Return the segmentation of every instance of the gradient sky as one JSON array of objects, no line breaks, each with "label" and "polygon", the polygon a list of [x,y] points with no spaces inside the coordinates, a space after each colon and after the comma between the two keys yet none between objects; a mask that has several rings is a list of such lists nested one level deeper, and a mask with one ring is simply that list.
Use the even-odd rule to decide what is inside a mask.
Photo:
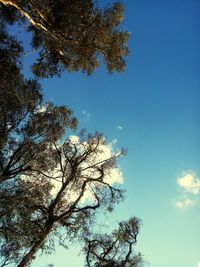
[{"label": "gradient sky", "polygon": [[[137,249],[141,252],[151,267],[197,267],[200,260],[200,179],[200,115],[200,27],[200,0],[171,0],[167,1],[155,0],[124,0],[125,10],[125,21],[123,27],[128,29],[131,33],[129,44],[130,52],[125,73],[109,75],[103,67],[89,77],[81,73],[64,73],[61,78],[46,79],[42,81],[46,100],[50,100],[59,105],[65,104],[73,109],[80,122],[80,128],[85,128],[89,131],[97,130],[104,133],[110,142],[113,138],[118,140],[117,146],[128,148],[128,155],[119,163],[125,178],[126,200],[117,207],[115,213],[103,219],[116,227],[116,222],[128,218],[133,215],[140,217],[142,221],[141,235],[139,235]],[[56,267],[82,267],[83,265],[76,248],[66,252],[59,248],[56,254],[41,257],[34,261],[32,267],[43,267],[50,263],[54,263]]]}]

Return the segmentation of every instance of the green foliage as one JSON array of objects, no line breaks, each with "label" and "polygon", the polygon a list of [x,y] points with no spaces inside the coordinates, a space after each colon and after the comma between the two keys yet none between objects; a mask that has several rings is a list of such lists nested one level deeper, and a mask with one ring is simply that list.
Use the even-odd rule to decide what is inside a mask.
[{"label": "green foliage", "polygon": [[82,71],[90,74],[99,66],[102,58],[107,68],[108,72],[119,71],[123,71],[126,64],[125,59],[128,53],[127,43],[129,35],[127,31],[121,29],[121,24],[123,20],[123,6],[118,2],[114,3],[111,7],[103,9],[98,8],[94,1],[90,0],[59,0],[53,1],[49,0],[15,1],[0,0],[2,4],[2,16],[7,22],[12,23],[16,21],[22,23],[21,17],[25,18],[24,23],[26,24],[28,19],[29,25],[27,29],[32,33],[32,48],[38,52],[38,58],[32,67],[34,74],[39,77],[47,77],[60,74],[63,70],[72,71]]}]

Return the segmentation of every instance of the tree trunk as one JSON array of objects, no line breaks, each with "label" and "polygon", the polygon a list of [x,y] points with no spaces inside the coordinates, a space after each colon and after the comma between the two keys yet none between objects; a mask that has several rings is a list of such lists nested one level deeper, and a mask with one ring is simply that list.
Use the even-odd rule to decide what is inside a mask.
[{"label": "tree trunk", "polygon": [[50,232],[52,228],[52,223],[51,226],[50,224],[42,234],[40,237],[35,243],[28,253],[26,254],[17,267],[24,267],[28,265],[29,263],[33,258],[33,257],[40,248],[45,240],[45,239]]}]

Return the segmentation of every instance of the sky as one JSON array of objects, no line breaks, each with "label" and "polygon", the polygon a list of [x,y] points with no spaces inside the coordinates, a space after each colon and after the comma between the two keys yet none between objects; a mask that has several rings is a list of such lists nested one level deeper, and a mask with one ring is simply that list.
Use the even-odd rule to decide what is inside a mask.
[{"label": "sky", "polygon": [[[113,214],[102,219],[115,227],[119,221],[134,215],[142,219],[141,233],[138,238],[137,250],[143,254],[148,266],[155,267],[200,267],[200,261],[200,137],[200,107],[199,103],[200,95],[200,4],[199,0],[170,0],[166,1],[154,0],[122,0],[125,7],[125,20],[122,26],[131,33],[129,43],[130,54],[127,59],[127,66],[124,73],[109,75],[103,66],[90,76],[80,73],[65,73],[59,78],[42,80],[45,98],[60,106],[64,104],[74,109],[74,115],[79,118],[79,128],[85,128],[90,132],[99,131],[104,133],[109,142],[117,140],[116,147],[126,147],[129,153],[119,162],[124,178],[123,186],[126,190],[126,200],[118,206]],[[55,254],[39,257],[33,262],[32,267],[43,267],[50,263],[54,263],[56,267],[72,266],[77,267],[84,265],[76,247],[66,251],[60,247]],[[101,1],[104,5],[110,1]]]}]

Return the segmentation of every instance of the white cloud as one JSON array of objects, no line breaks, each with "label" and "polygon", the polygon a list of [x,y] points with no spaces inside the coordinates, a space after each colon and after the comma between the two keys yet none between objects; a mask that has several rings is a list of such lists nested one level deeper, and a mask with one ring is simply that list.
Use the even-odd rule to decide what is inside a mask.
[{"label": "white cloud", "polygon": [[[117,142],[117,139],[115,139],[109,144],[103,143],[99,145],[98,150],[98,154],[97,152],[94,156],[93,154],[93,159],[91,159],[91,162],[85,163],[89,165],[100,163],[99,165],[101,165],[101,162],[105,162],[105,161],[110,159],[113,157],[114,151],[113,153],[114,146]],[[108,168],[105,172],[105,181],[111,185],[115,183],[123,183],[123,175],[121,171],[118,166],[113,166],[112,168]],[[115,155],[118,154],[120,153],[115,153]]]},{"label": "white cloud", "polygon": [[186,197],[187,198],[178,201],[177,200],[175,204],[177,208],[187,208],[195,205],[195,201],[190,199]]},{"label": "white cloud", "polygon": [[176,182],[179,186],[180,188],[180,192],[179,199],[176,201],[175,206],[178,208],[188,208],[194,206],[198,201],[198,197],[200,194],[200,180],[194,172],[190,170],[186,170],[188,171],[183,172],[181,176],[178,178],[177,178]]},{"label": "white cloud", "polygon": [[118,130],[122,130],[124,128],[120,125],[118,125],[117,128]]},{"label": "white cloud", "polygon": [[47,108],[47,105],[43,104],[44,105],[39,105],[36,110],[35,113],[42,113],[46,112]]},{"label": "white cloud", "polygon": [[79,143],[79,137],[75,135],[71,135],[70,137],[69,135],[69,140],[72,142],[70,143],[77,144]]},{"label": "white cloud", "polygon": [[184,189],[188,192],[193,194],[196,195],[200,193],[200,180],[195,173],[189,170],[190,171],[185,172],[181,177],[177,179],[177,183],[180,187]]}]

